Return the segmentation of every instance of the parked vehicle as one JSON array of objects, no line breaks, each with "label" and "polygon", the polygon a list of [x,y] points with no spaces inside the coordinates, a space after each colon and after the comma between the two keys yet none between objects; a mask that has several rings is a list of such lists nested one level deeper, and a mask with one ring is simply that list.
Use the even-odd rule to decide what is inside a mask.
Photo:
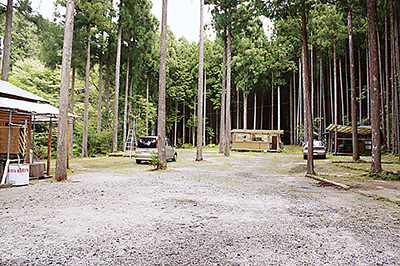
[{"label": "parked vehicle", "polygon": [[[153,154],[157,154],[158,136],[147,136],[143,137],[140,137],[138,141],[137,146],[135,153],[136,163],[139,164],[144,161],[150,161]],[[175,147],[174,147],[169,139],[166,139],[166,156],[167,160],[176,161],[177,159],[177,153]]]},{"label": "parked vehicle", "polygon": [[[315,158],[318,157],[325,159],[326,157],[326,149],[322,141],[314,140],[313,143],[313,155]],[[303,158],[306,159],[307,159],[308,155],[308,142],[304,145],[303,150]]]}]

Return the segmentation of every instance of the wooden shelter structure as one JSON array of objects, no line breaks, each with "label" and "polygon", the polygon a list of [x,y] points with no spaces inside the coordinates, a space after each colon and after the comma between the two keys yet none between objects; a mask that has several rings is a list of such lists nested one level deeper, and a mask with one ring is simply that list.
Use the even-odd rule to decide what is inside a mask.
[{"label": "wooden shelter structure", "polygon": [[[352,126],[339,125],[335,124],[331,124],[325,129],[329,132],[328,143],[328,147],[331,153],[336,154],[334,155],[341,154],[352,154]],[[372,148],[372,130],[370,126],[357,126],[358,140],[358,145],[360,154],[371,154]]]},{"label": "wooden shelter structure", "polygon": [[[30,154],[32,139],[32,129],[35,123],[49,123],[47,173],[49,176],[50,168],[50,150],[52,125],[53,121],[57,121],[59,112],[58,108],[51,106],[47,100],[4,81],[0,81],[0,173],[7,171],[8,164],[11,160],[15,160],[19,163],[30,163],[33,159]],[[4,177],[0,182],[4,183]]]},{"label": "wooden shelter structure", "polygon": [[232,140],[232,151],[277,151],[283,148],[283,144],[281,138],[283,134],[284,130],[251,130],[235,129],[231,130]]}]

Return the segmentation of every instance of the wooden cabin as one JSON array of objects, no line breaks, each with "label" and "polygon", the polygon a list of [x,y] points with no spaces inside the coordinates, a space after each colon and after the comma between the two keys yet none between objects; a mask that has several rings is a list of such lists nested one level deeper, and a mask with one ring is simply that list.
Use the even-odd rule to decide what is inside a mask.
[{"label": "wooden cabin", "polygon": [[283,134],[284,130],[250,130],[236,129],[231,131],[232,141],[232,151],[277,151],[283,148],[283,144],[281,138]]},{"label": "wooden cabin", "polygon": [[[9,162],[20,164],[27,164],[31,162],[30,154],[32,137],[32,128],[34,123],[41,122],[49,123],[51,128],[52,122],[57,120],[59,110],[49,104],[49,101],[17,87],[5,81],[0,81],[0,174],[1,182],[4,183],[3,173],[7,172]],[[50,158],[48,158],[48,172],[50,167]],[[49,134],[49,142],[51,139],[51,131]]]}]

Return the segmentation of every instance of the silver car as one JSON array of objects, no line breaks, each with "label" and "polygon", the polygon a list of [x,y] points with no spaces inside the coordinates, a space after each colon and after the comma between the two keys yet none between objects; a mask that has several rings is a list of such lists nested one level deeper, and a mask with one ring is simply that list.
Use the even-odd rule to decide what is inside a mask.
[{"label": "silver car", "polygon": [[[144,161],[148,161],[152,160],[151,156],[154,154],[157,154],[158,136],[147,136],[143,137],[140,137],[138,141],[137,146],[135,153],[136,163],[139,164]],[[177,153],[175,147],[174,147],[169,139],[166,139],[166,156],[167,160],[176,161],[177,159]]]},{"label": "silver car", "polygon": [[[325,159],[326,157],[326,149],[322,141],[314,140],[313,143],[313,155],[315,158],[318,157]],[[303,148],[303,158],[306,159],[307,159],[308,155],[308,141]]]}]

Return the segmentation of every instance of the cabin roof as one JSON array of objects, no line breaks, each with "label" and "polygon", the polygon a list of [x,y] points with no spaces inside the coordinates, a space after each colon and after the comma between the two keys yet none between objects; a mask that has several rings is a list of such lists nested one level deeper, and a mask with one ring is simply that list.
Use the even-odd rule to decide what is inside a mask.
[{"label": "cabin roof", "polygon": [[0,97],[17,99],[22,100],[34,102],[40,102],[49,103],[49,101],[45,99],[27,91],[20,88],[8,82],[0,80]]},{"label": "cabin roof", "polygon": [[275,134],[279,135],[284,133],[284,131],[282,130],[249,130],[239,129],[235,129],[230,131],[232,133],[236,133],[253,134],[264,134],[266,135],[271,134]]},{"label": "cabin roof", "polygon": [[[330,131],[348,134],[352,134],[352,127],[350,126],[341,125],[335,124],[331,124],[325,129],[328,131]],[[358,126],[357,129],[357,133],[361,135],[370,135],[372,131],[371,127],[365,126],[364,127]]]}]

